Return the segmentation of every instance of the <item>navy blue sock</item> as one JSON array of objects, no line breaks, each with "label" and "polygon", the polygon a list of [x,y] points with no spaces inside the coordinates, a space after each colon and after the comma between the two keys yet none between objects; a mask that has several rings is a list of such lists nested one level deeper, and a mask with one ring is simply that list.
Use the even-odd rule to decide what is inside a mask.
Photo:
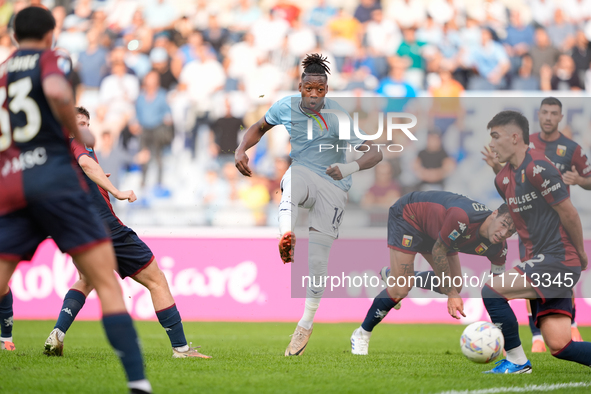
[{"label": "navy blue sock", "polygon": [[172,347],[181,347],[187,345],[183,327],[180,314],[177,309],[176,304],[173,305],[165,309],[156,312],[157,317],[160,323],[165,330],[168,335],[171,342]]},{"label": "navy blue sock", "polygon": [[70,289],[65,296],[59,316],[54,328],[61,330],[65,334],[75,319],[77,315],[84,305],[85,304],[86,296],[81,292],[77,290]]},{"label": "navy blue sock", "polygon": [[534,319],[532,315],[530,313],[528,316],[529,325],[532,335],[533,336],[537,335],[541,335],[541,330],[537,327],[535,325]]},{"label": "navy blue sock", "polygon": [[4,338],[12,338],[13,318],[13,297],[10,287],[8,293],[3,296],[0,300],[0,336]]},{"label": "navy blue sock", "polygon": [[376,325],[380,323],[387,313],[398,303],[392,300],[387,292],[387,289],[385,289],[375,298],[370,308],[364,321],[361,326],[365,331],[371,332]]},{"label": "navy blue sock", "polygon": [[415,277],[421,277],[422,279],[415,279],[415,286],[424,289],[433,291],[437,293],[442,294],[439,287],[434,287],[432,284],[433,277],[435,277],[434,271],[414,271]]},{"label": "navy blue sock", "polygon": [[504,347],[506,351],[513,349],[521,345],[518,328],[519,329],[517,319],[507,300],[487,285],[485,285],[482,290],[482,295],[483,301],[493,323],[498,326],[501,330],[505,339],[505,345]]},{"label": "navy blue sock", "polygon": [[556,353],[551,354],[555,357],[564,360],[576,362],[587,366],[591,366],[591,342],[575,342],[571,341],[562,349]]},{"label": "navy blue sock", "polygon": [[144,369],[141,351],[140,350],[138,337],[131,318],[128,313],[103,316],[102,322],[108,339],[122,363],[129,382],[145,379]]}]

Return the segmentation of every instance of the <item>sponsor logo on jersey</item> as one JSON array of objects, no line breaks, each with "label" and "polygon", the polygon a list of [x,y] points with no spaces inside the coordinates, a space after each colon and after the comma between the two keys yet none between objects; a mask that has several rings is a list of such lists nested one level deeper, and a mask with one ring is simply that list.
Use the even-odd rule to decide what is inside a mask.
[{"label": "sponsor logo on jersey", "polygon": [[544,182],[540,185],[544,188],[546,188],[550,182],[550,180],[544,180]]},{"label": "sponsor logo on jersey", "polygon": [[404,235],[403,237],[402,244],[405,247],[410,247],[412,243],[413,237],[408,235]]},{"label": "sponsor logo on jersey", "polygon": [[470,239],[471,238],[471,234],[469,234],[465,236],[462,237],[465,239]]},{"label": "sponsor logo on jersey", "polygon": [[460,234],[457,230],[453,230],[449,235],[448,238],[454,241],[460,236]]},{"label": "sponsor logo on jersey", "polygon": [[561,183],[557,183],[542,191],[541,194],[542,196],[546,196],[548,194],[561,188]]},{"label": "sponsor logo on jersey", "polygon": [[563,157],[566,155],[567,147],[563,145],[557,145],[556,155]]},{"label": "sponsor logo on jersey", "polygon": [[481,255],[486,252],[488,248],[484,243],[479,243],[481,244],[477,246],[475,250],[478,255]]},{"label": "sponsor logo on jersey", "polygon": [[466,224],[463,223],[458,221],[459,227],[461,232],[464,232],[466,229]]},{"label": "sponsor logo on jersey", "polygon": [[504,177],[503,182],[504,185],[506,185],[510,182],[509,181],[508,177]]},{"label": "sponsor logo on jersey", "polygon": [[545,168],[539,165],[537,165],[533,167],[533,176],[534,176],[540,173],[545,170]]}]

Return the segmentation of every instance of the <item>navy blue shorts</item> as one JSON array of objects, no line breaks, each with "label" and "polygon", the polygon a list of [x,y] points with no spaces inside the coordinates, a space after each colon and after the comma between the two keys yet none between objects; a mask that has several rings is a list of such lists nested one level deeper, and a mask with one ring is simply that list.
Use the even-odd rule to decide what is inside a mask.
[{"label": "navy blue shorts", "polygon": [[[397,202],[389,208],[388,226],[387,235],[388,244],[389,248],[409,254],[414,254],[418,253],[425,254],[431,254],[436,240],[421,232],[415,228],[404,219],[403,214],[403,204]],[[458,252],[451,251],[447,255],[456,255]]]},{"label": "navy blue shorts", "polygon": [[130,277],[134,276],[148,266],[154,259],[153,253],[150,249],[137,235],[133,230],[126,226],[121,225],[117,228],[111,228],[112,233],[111,235],[117,263],[118,267],[118,272],[121,278]]},{"label": "navy blue shorts", "polygon": [[548,299],[543,303],[541,299],[530,300],[530,303],[532,314],[536,327],[540,327],[539,323],[539,319],[544,316],[554,314],[563,314],[567,316],[572,319],[573,313],[573,303],[572,296],[568,298],[558,298]]},{"label": "navy blue shorts", "polygon": [[62,252],[74,255],[85,251],[100,243],[109,241],[107,230],[92,205],[90,196],[82,191],[78,193],[55,197],[29,203],[25,208],[0,216],[0,258],[11,261],[30,260],[41,242],[50,236]]},{"label": "navy blue shorts", "polygon": [[572,296],[572,289],[580,278],[581,270],[581,266],[565,266],[561,257],[547,254],[540,254],[529,260],[521,263],[514,267],[516,271],[523,275],[525,274],[528,282],[532,285],[538,296],[538,300],[543,304],[552,299],[570,299]]}]

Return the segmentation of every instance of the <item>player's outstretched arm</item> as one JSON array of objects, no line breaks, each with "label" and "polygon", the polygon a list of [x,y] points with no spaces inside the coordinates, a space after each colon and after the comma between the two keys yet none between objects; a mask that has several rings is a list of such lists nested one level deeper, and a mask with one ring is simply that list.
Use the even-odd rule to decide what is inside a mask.
[{"label": "player's outstretched arm", "polygon": [[55,73],[44,78],[42,84],[43,90],[49,105],[54,115],[76,140],[90,147],[94,146],[95,141],[94,137],[87,128],[79,128],[76,121],[76,111],[74,105],[74,99],[71,87],[63,75]]},{"label": "player's outstretched arm", "polygon": [[463,310],[463,302],[457,291],[453,285],[453,279],[451,276],[451,272],[447,255],[449,251],[448,247],[438,238],[432,250],[432,255],[433,261],[432,266],[436,275],[440,278],[440,289],[442,293],[448,296],[448,313],[454,318],[459,319],[460,317],[455,312],[459,312],[462,316],[466,317]]},{"label": "player's outstretched arm", "polygon": [[249,159],[246,153],[246,151],[258,143],[265,133],[273,127],[266,122],[264,117],[254,124],[250,126],[246,132],[242,141],[236,150],[235,155],[235,165],[242,175],[251,177],[252,173],[248,165]]},{"label": "player's outstretched arm", "polygon": [[371,145],[369,150],[362,155],[358,160],[348,163],[337,163],[333,164],[326,170],[326,174],[336,180],[340,180],[350,175],[355,172],[372,168],[380,162],[383,158],[382,152],[375,145]]},{"label": "player's outstretched arm", "polygon": [[84,155],[81,155],[78,160],[79,165],[88,177],[99,186],[110,193],[119,200],[127,200],[131,203],[137,200],[135,193],[131,190],[127,191],[120,191],[113,185],[98,163],[88,156]]},{"label": "player's outstretched arm", "polygon": [[493,153],[486,145],[483,150],[481,152],[483,156],[483,160],[492,168],[496,175],[497,174],[498,174],[503,167],[504,165],[500,163],[495,153]]},{"label": "player's outstretched arm", "polygon": [[553,207],[558,214],[562,225],[568,233],[575,248],[581,260],[581,265],[582,269],[586,269],[588,263],[587,256],[584,249],[583,233],[580,218],[576,209],[569,198],[568,198],[563,201],[553,206]]},{"label": "player's outstretched arm", "polygon": [[572,171],[568,171],[563,174],[563,178],[564,182],[568,185],[577,185],[581,186],[584,190],[591,190],[591,177],[582,177],[579,173],[574,165],[572,167]]}]

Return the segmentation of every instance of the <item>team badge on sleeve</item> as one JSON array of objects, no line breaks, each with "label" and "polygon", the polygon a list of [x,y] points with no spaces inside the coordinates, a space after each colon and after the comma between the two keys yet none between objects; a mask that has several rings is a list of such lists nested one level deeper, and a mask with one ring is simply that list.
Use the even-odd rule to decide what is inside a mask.
[{"label": "team badge on sleeve", "polygon": [[413,237],[408,235],[404,235],[403,237],[402,244],[405,247],[410,247],[412,243]]},{"label": "team badge on sleeve", "polygon": [[558,145],[557,147],[556,154],[559,156],[564,157],[566,155],[567,147],[563,145]]},{"label": "team badge on sleeve", "polygon": [[453,230],[449,235],[448,238],[454,241],[460,236],[460,234],[457,230]]}]

